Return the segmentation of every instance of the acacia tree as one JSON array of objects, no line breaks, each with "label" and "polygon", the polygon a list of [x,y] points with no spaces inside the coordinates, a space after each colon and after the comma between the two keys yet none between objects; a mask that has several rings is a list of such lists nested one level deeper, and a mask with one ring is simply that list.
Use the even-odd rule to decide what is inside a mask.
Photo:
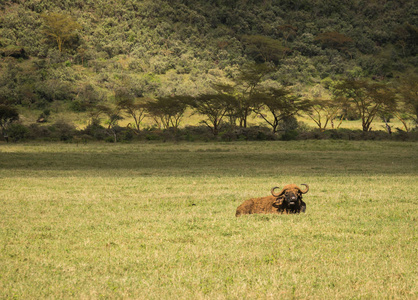
[{"label": "acacia tree", "polygon": [[411,55],[412,56],[417,54],[418,52],[417,39],[418,41],[418,27],[408,23],[404,23],[404,24],[398,27],[395,31],[397,39],[396,45],[400,46],[402,49],[403,56]]},{"label": "acacia tree", "polygon": [[45,13],[41,15],[44,21],[44,26],[43,31],[46,35],[54,40],[57,44],[59,52],[62,52],[64,44],[69,41],[76,36],[77,32],[82,27],[70,16],[65,14],[57,13],[51,13],[45,14]]},{"label": "acacia tree", "polygon": [[191,106],[196,110],[194,111],[200,114],[206,116],[207,119],[202,121],[201,122],[211,129],[214,136],[218,135],[224,118],[233,108],[237,106],[237,102],[235,97],[231,95],[227,94],[217,93],[219,94],[207,94],[201,95],[195,98],[191,102]]},{"label": "acacia tree", "polygon": [[297,27],[293,26],[289,24],[285,24],[283,25],[277,27],[277,28],[281,33],[285,41],[285,45],[287,45],[289,38],[295,36],[297,31]]},{"label": "acacia tree", "polygon": [[284,47],[280,41],[266,36],[258,35],[243,35],[242,40],[246,51],[249,55],[253,57],[255,61],[262,62],[274,62],[276,65],[282,57],[291,49]]},{"label": "acacia tree", "polygon": [[[275,133],[278,131],[280,123],[283,121],[289,120],[298,115],[301,110],[306,110],[309,106],[309,101],[301,99],[298,95],[294,95],[289,89],[272,87],[264,91],[258,93],[253,96],[255,103],[258,103],[254,111],[272,127],[272,132]],[[270,114],[264,114],[265,110]]]},{"label": "acacia tree", "polygon": [[254,100],[253,96],[258,90],[263,78],[274,70],[274,68],[270,63],[257,64],[253,63],[248,65],[244,67],[239,75],[236,80],[237,84],[235,90],[236,97],[238,101],[236,108],[236,113],[239,119],[241,129],[247,127],[247,121],[248,117],[254,109]]},{"label": "acacia tree", "polygon": [[396,117],[401,121],[406,131],[409,131],[408,121],[411,120],[418,126],[418,75],[410,75],[400,80],[397,91],[400,97],[399,105],[397,110],[393,112]]},{"label": "acacia tree", "polygon": [[227,110],[225,116],[229,118],[229,123],[231,126],[235,126],[237,122],[237,118],[241,120],[241,108],[239,104],[240,104],[238,93],[236,87],[228,84],[212,84],[212,88],[216,91],[217,94],[225,94],[235,98],[236,102],[235,100],[236,105],[227,105]]},{"label": "acacia tree", "polygon": [[[311,101],[309,109],[306,111],[306,115],[315,122],[321,132],[324,132],[329,124],[331,124],[331,128],[338,128],[341,124],[343,119],[343,115],[341,115],[341,106],[337,103],[331,100],[326,100],[316,99]],[[334,125],[334,121],[340,114],[340,119],[337,126]]]},{"label": "acacia tree", "polygon": [[134,119],[134,125],[128,123],[127,127],[132,130],[135,134],[139,134],[140,130],[140,125],[145,117],[147,110],[147,101],[143,98],[138,98],[133,95],[124,89],[120,89],[115,92],[115,96],[116,104],[118,108],[126,113]]},{"label": "acacia tree", "polygon": [[333,89],[333,93],[337,101],[344,105],[353,105],[361,117],[362,123],[362,131],[370,131],[372,122],[378,114],[387,110],[395,110],[396,105],[395,94],[389,87],[384,84],[371,82],[364,80],[358,80],[346,79],[336,84]]},{"label": "acacia tree", "polygon": [[339,50],[346,50],[349,45],[353,43],[353,40],[349,37],[343,34],[333,31],[335,32],[325,32],[318,35],[315,39],[315,41],[318,41],[325,47],[333,48]]},{"label": "acacia tree", "polygon": [[117,140],[117,132],[116,128],[119,121],[123,119],[120,108],[118,107],[112,107],[108,105],[104,104],[98,104],[96,105],[92,105],[88,107],[88,113],[91,121],[91,125],[99,125],[101,122],[101,118],[103,115],[107,118],[103,121],[107,126],[106,130],[108,134],[112,135],[116,144]]},{"label": "acacia tree", "polygon": [[188,104],[191,98],[187,96],[171,96],[169,97],[160,97],[155,100],[151,100],[147,101],[145,107],[148,112],[157,124],[161,126],[165,129],[167,129],[171,127],[177,130],[183,117]]},{"label": "acacia tree", "polygon": [[106,125],[107,123],[107,129],[113,136],[115,144],[117,141],[117,136],[116,125],[117,127],[119,121],[123,119],[123,117],[121,116],[119,108],[115,108],[113,109],[109,107],[104,111],[108,118],[107,119],[105,122]]}]

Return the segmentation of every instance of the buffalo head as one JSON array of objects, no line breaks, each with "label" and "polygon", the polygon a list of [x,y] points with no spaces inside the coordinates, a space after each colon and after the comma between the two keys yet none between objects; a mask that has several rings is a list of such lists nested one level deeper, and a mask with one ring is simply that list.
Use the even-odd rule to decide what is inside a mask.
[{"label": "buffalo head", "polygon": [[271,193],[274,197],[278,198],[282,198],[283,202],[285,202],[288,206],[299,205],[299,200],[300,202],[302,198],[301,196],[302,194],[306,194],[309,190],[309,186],[306,184],[300,184],[306,187],[306,189],[305,190],[301,190],[298,186],[293,184],[289,184],[284,187],[280,193],[275,193],[275,190],[279,188],[280,187],[274,187],[271,189]]}]

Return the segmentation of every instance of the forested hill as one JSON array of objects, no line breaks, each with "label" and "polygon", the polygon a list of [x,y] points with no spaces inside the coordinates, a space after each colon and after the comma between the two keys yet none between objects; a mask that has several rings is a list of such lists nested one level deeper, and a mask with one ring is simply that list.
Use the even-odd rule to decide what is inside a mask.
[{"label": "forested hill", "polygon": [[286,86],[293,86],[300,91],[319,85],[321,81],[343,77],[361,77],[389,79],[417,69],[418,61],[418,4],[411,0],[358,0],[348,1],[326,0],[199,0],[195,1],[131,0],[15,0],[0,2],[0,52],[1,56],[0,101],[40,108],[56,100],[77,101],[92,90],[96,97],[108,98],[117,88],[123,86],[137,96],[183,94],[194,95],[208,88],[208,83],[222,79],[234,79],[242,66],[250,62],[272,62],[278,67],[270,78]]}]

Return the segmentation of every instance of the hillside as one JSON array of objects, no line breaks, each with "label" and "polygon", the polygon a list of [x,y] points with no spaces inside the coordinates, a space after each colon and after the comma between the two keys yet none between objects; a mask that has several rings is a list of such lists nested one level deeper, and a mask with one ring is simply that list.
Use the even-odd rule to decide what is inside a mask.
[{"label": "hillside", "polygon": [[135,97],[158,97],[172,95],[195,95],[211,91],[211,83],[234,81],[242,68],[250,62],[274,64],[275,69],[267,79],[292,88],[295,93],[318,97],[328,97],[324,83],[341,78],[371,78],[386,81],[399,78],[416,71],[418,63],[418,18],[416,1],[334,1],[326,0],[306,1],[239,0],[231,1],[165,1],[161,0],[65,1],[14,0],[0,2],[0,102],[20,106],[22,112],[37,110],[65,110],[79,112],[83,103],[111,102],[117,90],[123,88]]}]

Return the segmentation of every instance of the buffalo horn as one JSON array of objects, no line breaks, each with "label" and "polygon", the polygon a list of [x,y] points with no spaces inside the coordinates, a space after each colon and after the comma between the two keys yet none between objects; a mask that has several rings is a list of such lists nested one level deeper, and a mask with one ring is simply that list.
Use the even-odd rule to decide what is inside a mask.
[{"label": "buffalo horn", "polygon": [[309,186],[306,184],[300,184],[306,187],[307,188],[303,191],[301,190],[299,191],[303,194],[306,194],[309,190]]},{"label": "buffalo horn", "polygon": [[280,187],[274,187],[271,189],[271,193],[274,197],[278,197],[282,194],[281,193],[277,194],[274,193],[275,189],[278,189]]}]

